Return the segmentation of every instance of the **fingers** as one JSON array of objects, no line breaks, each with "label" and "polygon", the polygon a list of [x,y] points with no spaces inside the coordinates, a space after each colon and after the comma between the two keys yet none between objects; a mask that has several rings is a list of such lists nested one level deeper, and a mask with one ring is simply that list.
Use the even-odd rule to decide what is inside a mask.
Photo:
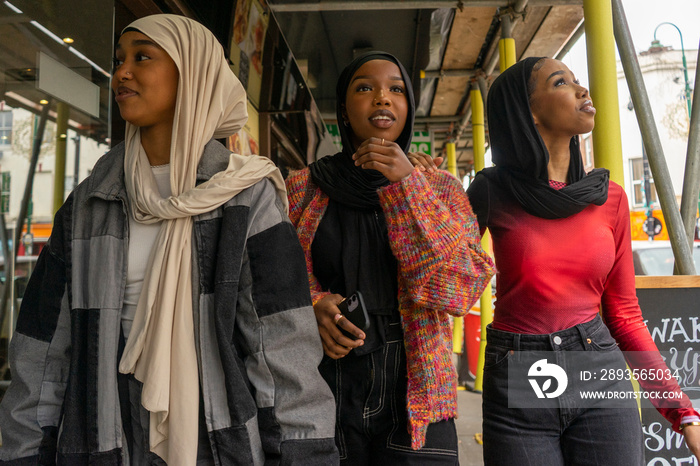
[{"label": "fingers", "polygon": [[[343,298],[337,294],[331,294],[318,301],[314,306],[314,310],[324,351],[330,358],[337,359],[343,357],[348,354],[351,350],[364,344],[365,334],[344,318],[339,318],[335,316],[342,316],[337,306]],[[335,323],[339,320],[344,321],[344,325],[352,331],[354,335],[358,335],[358,339],[354,340],[341,332],[340,327]]]},{"label": "fingers", "polygon": [[[365,334],[350,322],[342,314],[338,313],[333,316],[333,325],[325,328],[333,341],[328,344],[333,344],[350,349],[352,349],[363,345],[364,343]],[[341,329],[348,331],[351,335],[355,335],[355,340],[350,336],[343,333]]]},{"label": "fingers", "polygon": [[357,149],[353,157],[356,161],[364,156],[368,154],[378,154],[390,156],[398,153],[403,154],[403,152],[395,142],[387,141],[382,138],[376,138],[372,137],[364,141]]},{"label": "fingers", "polygon": [[362,142],[357,149],[358,152],[367,146],[371,144],[380,147],[388,147],[395,143],[391,141],[387,141],[383,138],[370,137]]},{"label": "fingers", "polygon": [[[324,351],[330,358],[337,359],[343,357],[349,353],[353,349],[363,345],[365,340],[359,338],[355,340],[344,335],[337,326],[333,325],[332,327],[319,325],[319,332],[321,335]],[[348,319],[340,319],[344,321]]]},{"label": "fingers", "polygon": [[362,143],[352,157],[356,166],[360,166],[364,169],[373,169],[379,171],[388,179],[392,182],[397,182],[410,175],[413,170],[413,166],[399,146],[394,142],[387,141],[380,138],[369,138]]},{"label": "fingers", "polygon": [[412,165],[419,168],[422,171],[434,172],[437,171],[438,167],[443,161],[443,157],[437,157],[433,159],[431,156],[422,152],[409,152],[407,156]]},{"label": "fingers", "polygon": [[422,171],[426,171],[433,172],[437,168],[431,157],[421,152],[408,152],[407,156],[409,160],[414,166],[419,168]]},{"label": "fingers", "polygon": [[325,354],[334,359],[338,359],[343,357],[347,355],[352,349],[338,344],[323,327],[319,327],[323,349]]},{"label": "fingers", "polygon": [[355,336],[357,338],[363,340],[367,337],[362,331],[346,318],[346,317],[339,313],[334,316],[336,326]]}]

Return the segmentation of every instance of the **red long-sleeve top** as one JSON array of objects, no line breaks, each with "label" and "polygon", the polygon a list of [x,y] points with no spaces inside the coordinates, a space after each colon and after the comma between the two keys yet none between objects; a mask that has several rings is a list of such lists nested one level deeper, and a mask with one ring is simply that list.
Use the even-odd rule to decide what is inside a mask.
[{"label": "red long-sleeve top", "polygon": [[[644,322],[636,295],[631,243],[629,208],[625,192],[617,183],[610,182],[608,199],[602,206],[590,205],[579,213],[563,219],[546,219],[530,215],[511,196],[483,177],[478,177],[467,190],[482,232],[488,227],[492,236],[497,275],[497,298],[495,303],[493,327],[500,330],[530,334],[547,334],[590,321],[601,309],[603,319],[623,352],[658,352]],[[683,419],[698,416],[686,395],[681,403],[682,408],[666,408],[655,403],[659,412],[671,422],[676,430]],[[677,391],[678,385],[673,381],[668,383],[641,383],[645,390]],[[646,369],[663,363],[660,356],[652,361],[644,357]]]}]

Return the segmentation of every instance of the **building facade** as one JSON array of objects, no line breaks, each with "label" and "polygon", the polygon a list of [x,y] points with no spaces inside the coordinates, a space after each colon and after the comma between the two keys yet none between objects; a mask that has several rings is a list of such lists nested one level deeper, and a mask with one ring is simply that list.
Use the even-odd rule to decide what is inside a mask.
[{"label": "building facade", "polygon": [[[638,59],[672,183],[679,205],[682,191],[690,123],[687,101],[685,95],[685,83],[681,51],[661,46],[654,46],[638,55]],[[618,61],[618,83],[625,186],[629,200],[632,213],[632,230],[633,239],[647,239],[647,235],[641,230],[641,225],[646,217],[646,211],[650,208],[654,211],[654,215],[663,222],[652,176],[650,180],[651,188],[651,199],[646,199],[644,191],[644,171],[642,138],[622,66]],[[697,60],[697,50],[686,50],[689,87],[694,85]],[[657,238],[668,239],[664,223],[662,232]]]}]

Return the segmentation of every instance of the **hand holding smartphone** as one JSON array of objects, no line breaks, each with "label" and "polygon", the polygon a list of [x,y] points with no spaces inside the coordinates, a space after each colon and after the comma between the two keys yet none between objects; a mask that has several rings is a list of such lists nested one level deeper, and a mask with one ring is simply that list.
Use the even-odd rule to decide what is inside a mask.
[{"label": "hand holding smartphone", "polygon": [[[359,291],[357,291],[344,299],[338,305],[342,315],[355,326],[364,331],[368,329],[370,325],[370,321],[364,302],[362,295]],[[341,329],[345,334],[351,338],[356,339],[356,337]]]}]

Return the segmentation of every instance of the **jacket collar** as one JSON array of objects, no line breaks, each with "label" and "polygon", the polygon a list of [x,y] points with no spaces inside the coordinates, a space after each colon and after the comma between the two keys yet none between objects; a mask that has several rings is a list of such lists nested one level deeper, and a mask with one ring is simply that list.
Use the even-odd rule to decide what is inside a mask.
[{"label": "jacket collar", "polygon": [[124,165],[125,145],[122,141],[98,160],[93,168],[91,175],[86,179],[87,187],[88,197],[96,197],[108,200],[126,199],[126,191],[124,181]]},{"label": "jacket collar", "polygon": [[[87,185],[88,197],[96,197],[108,200],[125,200],[127,196],[124,180],[124,167],[125,145],[122,141],[97,161],[90,176],[86,181]],[[225,169],[228,165],[230,151],[216,140],[211,140],[206,145],[197,170],[197,182],[206,181],[216,173]]]}]

